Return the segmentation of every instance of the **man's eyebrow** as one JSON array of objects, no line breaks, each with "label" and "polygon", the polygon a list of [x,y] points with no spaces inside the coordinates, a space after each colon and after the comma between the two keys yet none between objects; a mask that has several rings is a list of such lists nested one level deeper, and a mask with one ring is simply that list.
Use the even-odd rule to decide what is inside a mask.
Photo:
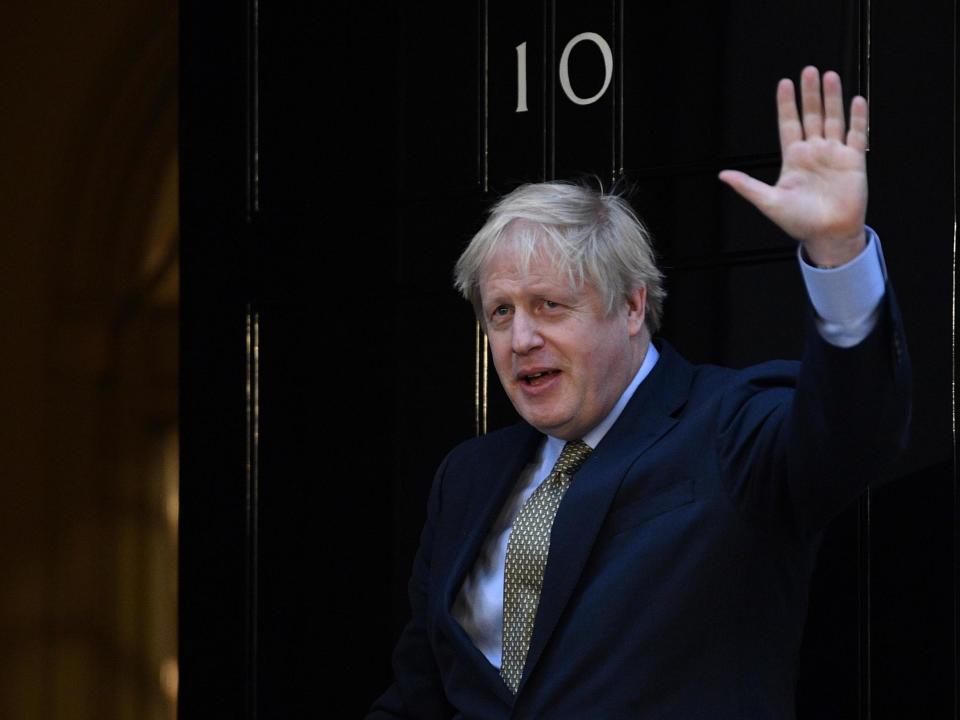
[{"label": "man's eyebrow", "polygon": [[492,308],[506,304],[510,304],[509,300],[501,295],[491,295],[490,297],[482,300],[481,305],[484,308]]},{"label": "man's eyebrow", "polygon": [[577,295],[576,289],[571,287],[566,283],[544,283],[531,285],[531,289],[537,296],[547,296],[557,298],[571,298]]}]

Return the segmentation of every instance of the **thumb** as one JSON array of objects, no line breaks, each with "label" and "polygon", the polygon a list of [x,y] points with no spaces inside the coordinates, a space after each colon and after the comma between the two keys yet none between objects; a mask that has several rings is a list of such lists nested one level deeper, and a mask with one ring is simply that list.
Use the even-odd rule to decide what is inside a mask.
[{"label": "thumb", "polygon": [[760,210],[765,212],[765,208],[769,205],[774,192],[774,188],[742,172],[733,170],[724,170],[719,173],[719,179]]}]

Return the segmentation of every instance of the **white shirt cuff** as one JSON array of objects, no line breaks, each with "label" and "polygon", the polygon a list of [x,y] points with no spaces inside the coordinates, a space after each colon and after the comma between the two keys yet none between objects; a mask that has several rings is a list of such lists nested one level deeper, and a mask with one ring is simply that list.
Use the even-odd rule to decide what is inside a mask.
[{"label": "white shirt cuff", "polygon": [[820,269],[808,263],[798,247],[798,254],[803,278],[812,304],[816,312],[816,327],[825,341],[839,347],[852,347],[866,338],[876,325],[881,302],[885,293],[886,271],[878,237],[872,228],[866,227],[867,238],[866,247],[858,256],[849,262],[836,268]]}]

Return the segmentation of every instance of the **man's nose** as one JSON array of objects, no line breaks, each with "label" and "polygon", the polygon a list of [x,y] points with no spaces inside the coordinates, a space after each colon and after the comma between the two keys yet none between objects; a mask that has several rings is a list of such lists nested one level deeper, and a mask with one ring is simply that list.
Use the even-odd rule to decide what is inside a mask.
[{"label": "man's nose", "polygon": [[543,341],[539,331],[539,324],[535,318],[524,312],[516,312],[511,325],[512,333],[512,349],[515,354],[526,354],[542,346]]}]

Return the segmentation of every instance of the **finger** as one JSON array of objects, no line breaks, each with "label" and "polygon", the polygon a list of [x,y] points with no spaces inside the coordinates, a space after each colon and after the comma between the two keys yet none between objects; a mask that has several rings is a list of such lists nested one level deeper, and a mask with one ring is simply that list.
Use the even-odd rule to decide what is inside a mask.
[{"label": "finger", "polygon": [[789,145],[803,139],[803,129],[798,114],[794,85],[789,79],[781,79],[777,88],[777,99],[778,121],[781,149],[785,150]]},{"label": "finger", "polygon": [[752,204],[762,211],[769,205],[775,188],[742,172],[733,170],[724,170],[719,173],[719,179],[730,187]]},{"label": "finger", "polygon": [[803,117],[803,127],[805,138],[809,139],[823,136],[823,114],[820,90],[820,81],[819,72],[814,66],[807,66],[801,73],[801,101]]},{"label": "finger", "polygon": [[824,74],[823,81],[824,118],[824,137],[829,140],[844,141],[845,120],[843,107],[841,79],[837,73],[831,71]]},{"label": "finger", "polygon": [[850,126],[847,136],[847,145],[864,153],[868,145],[868,102],[861,96],[857,96],[851,101],[850,118]]}]

